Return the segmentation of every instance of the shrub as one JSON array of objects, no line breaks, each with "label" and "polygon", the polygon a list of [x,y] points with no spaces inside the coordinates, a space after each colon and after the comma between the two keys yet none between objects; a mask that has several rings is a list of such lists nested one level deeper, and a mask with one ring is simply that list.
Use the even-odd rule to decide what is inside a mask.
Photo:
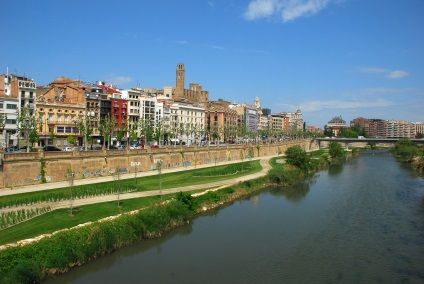
[{"label": "shrub", "polygon": [[274,168],[269,171],[267,177],[269,181],[276,184],[285,186],[290,185],[292,185],[298,183],[304,175],[302,170],[298,168],[294,167],[283,169],[284,168],[280,168],[276,167],[278,168]]},{"label": "shrub", "polygon": [[28,259],[23,259],[18,262],[11,272],[11,276],[12,276],[10,280],[14,279],[19,283],[39,283],[42,278],[43,272],[41,265],[32,260]]},{"label": "shrub", "polygon": [[311,168],[310,162],[311,158],[308,155],[305,150],[301,149],[302,148],[298,145],[290,147],[286,150],[286,163],[297,167],[303,170],[303,171],[307,171]]},{"label": "shrub", "polygon": [[176,195],[176,200],[182,203],[185,207],[191,211],[194,211],[195,209],[195,201],[189,193],[179,192]]},{"label": "shrub", "polygon": [[341,144],[337,142],[333,141],[329,143],[329,153],[332,158],[335,159],[341,158],[345,156],[345,153],[343,148]]}]

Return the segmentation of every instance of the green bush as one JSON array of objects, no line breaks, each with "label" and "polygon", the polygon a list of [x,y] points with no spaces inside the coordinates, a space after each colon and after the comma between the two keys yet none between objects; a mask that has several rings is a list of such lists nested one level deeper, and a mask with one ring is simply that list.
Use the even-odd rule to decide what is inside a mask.
[{"label": "green bush", "polygon": [[271,169],[268,173],[267,177],[271,183],[274,183],[280,185],[287,186],[295,184],[301,181],[301,180],[304,176],[303,171],[302,171],[298,168],[292,168],[288,169],[278,168],[279,167]]},{"label": "green bush", "polygon": [[308,171],[311,167],[310,163],[311,159],[309,155],[307,154],[305,150],[301,149],[302,148],[298,145],[290,147],[286,150],[286,163],[297,167],[303,170],[304,171]]},{"label": "green bush", "polygon": [[193,211],[195,210],[195,201],[193,197],[188,193],[180,192],[178,192],[176,196],[176,200],[182,203],[188,210]]},{"label": "green bush", "polygon": [[42,278],[43,274],[42,266],[38,263],[32,260],[28,259],[23,259],[18,262],[11,272],[11,276],[9,280],[11,281],[15,280],[17,284],[18,283],[39,283]]},{"label": "green bush", "polygon": [[329,143],[329,152],[330,156],[334,159],[338,159],[343,157],[345,156],[345,152],[341,144],[337,142],[333,141]]}]

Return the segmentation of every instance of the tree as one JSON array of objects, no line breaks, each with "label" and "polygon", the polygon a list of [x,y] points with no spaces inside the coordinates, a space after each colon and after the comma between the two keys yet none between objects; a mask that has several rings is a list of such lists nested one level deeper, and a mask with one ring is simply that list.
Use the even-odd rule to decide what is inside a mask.
[{"label": "tree", "polygon": [[304,171],[308,171],[310,167],[310,162],[311,160],[306,151],[302,149],[299,145],[294,145],[296,146],[289,147],[286,151],[285,156],[286,154],[286,163],[297,167],[303,170]]},{"label": "tree", "polygon": [[406,138],[402,138],[398,140],[393,149],[393,151],[397,157],[401,160],[405,162],[412,162],[414,159],[419,153],[419,147],[413,142],[410,139]]},{"label": "tree", "polygon": [[341,144],[337,142],[333,141],[329,143],[329,153],[332,158],[335,159],[344,157],[345,153],[343,148]]},{"label": "tree", "polygon": [[51,131],[49,137],[50,140],[52,140],[52,143],[56,138],[56,137],[53,131]]},{"label": "tree", "polygon": [[[0,134],[3,134],[4,128],[5,130],[6,119],[6,115],[4,114],[0,114]],[[7,146],[6,135],[4,137],[5,142],[5,146]]]},{"label": "tree", "polygon": [[324,126],[324,130],[323,132],[324,136],[331,137],[335,136],[334,135],[334,134],[333,130],[326,125]]},{"label": "tree", "polygon": [[155,126],[154,135],[154,140],[156,140],[157,141],[159,145],[161,145],[161,141],[164,133],[163,127],[163,123],[162,125],[161,121],[158,121]]},{"label": "tree", "polygon": [[[35,116],[35,114],[34,110],[26,107],[22,107],[21,109],[17,111],[17,117],[16,121],[17,125],[17,129],[22,136],[23,136],[26,141],[27,147],[28,145],[29,147],[30,137],[30,133],[35,130],[36,132],[38,124],[41,122],[40,119]],[[28,147],[27,148],[27,152],[29,152],[30,148]]]},{"label": "tree", "polygon": [[32,129],[29,135],[29,142],[31,143],[31,147],[34,143],[38,142],[39,139],[38,138],[37,130],[36,129]]},{"label": "tree", "polygon": [[423,139],[424,138],[424,134],[419,132],[418,131],[415,137],[417,139]]},{"label": "tree", "polygon": [[74,136],[69,135],[68,137],[67,135],[67,141],[70,145],[74,144]]},{"label": "tree", "polygon": [[130,125],[129,134],[129,138],[130,144],[134,144],[134,141],[136,141],[138,136],[137,133],[137,128],[135,124],[134,123],[131,127]]},{"label": "tree", "polygon": [[90,136],[92,133],[92,129],[91,129],[89,124],[88,123],[87,117],[81,118],[81,116],[78,120],[78,128],[82,135],[84,139],[84,142],[83,140],[85,150],[87,150],[87,142],[92,140],[92,137]]},{"label": "tree", "polygon": [[103,142],[103,149],[105,146],[107,140],[107,146],[109,150],[110,142],[110,138],[113,134],[115,129],[116,123],[116,119],[113,115],[112,117],[108,114],[99,124],[99,130],[102,136],[104,137]]}]

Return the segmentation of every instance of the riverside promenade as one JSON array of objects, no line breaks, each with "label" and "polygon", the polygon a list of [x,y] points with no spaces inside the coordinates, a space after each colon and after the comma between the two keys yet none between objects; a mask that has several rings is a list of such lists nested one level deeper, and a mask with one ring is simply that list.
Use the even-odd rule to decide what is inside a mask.
[{"label": "riverside promenade", "polygon": [[[206,189],[215,190],[237,184],[244,181],[254,179],[265,176],[271,168],[269,164],[270,159],[279,155],[273,156],[265,156],[253,158],[251,160],[259,160],[263,170],[256,173],[251,174],[231,179],[220,181],[196,185],[140,192],[126,193],[121,193],[119,198],[121,200],[145,197],[150,196],[170,194],[182,191],[192,191],[202,189]],[[12,189],[0,189],[0,197],[10,195],[33,192],[53,189],[69,187],[69,183],[67,181],[63,182],[49,183],[28,186],[16,187]],[[112,201],[118,200],[116,195],[105,195],[73,200],[73,206],[79,206]],[[69,207],[69,200],[64,201],[43,203],[31,206],[26,206],[6,209],[7,211],[25,208],[32,208],[50,206],[51,210]],[[74,186],[114,181],[113,176],[106,176],[94,178],[74,180]],[[168,169],[163,169],[162,174],[192,170],[196,168],[201,168],[214,167],[216,163],[212,163],[194,166],[190,166]],[[142,178],[147,176],[158,175],[158,170],[152,170],[150,171],[137,173],[137,178]],[[215,166],[220,166],[235,163],[240,163],[240,160],[217,162]],[[121,174],[121,180],[126,179],[131,179],[135,177],[135,173]]]}]

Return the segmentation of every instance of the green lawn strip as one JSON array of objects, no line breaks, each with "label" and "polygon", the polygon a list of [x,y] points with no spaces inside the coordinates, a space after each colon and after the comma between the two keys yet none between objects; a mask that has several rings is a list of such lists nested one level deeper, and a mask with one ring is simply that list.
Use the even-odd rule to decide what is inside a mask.
[{"label": "green lawn strip", "polygon": [[173,198],[176,194],[171,194],[167,195],[163,195],[162,199],[158,196],[138,198],[134,199],[122,200],[120,202],[120,207],[117,206],[117,201],[114,201],[101,203],[82,206],[78,206],[75,210],[73,215],[70,215],[69,209],[59,209],[45,214],[14,226],[0,231],[0,245],[15,242],[24,239],[32,238],[43,234],[47,234],[59,230],[76,226],[88,222],[96,221],[105,217],[112,216],[150,206],[162,200],[163,201]]},{"label": "green lawn strip", "polygon": [[[181,172],[161,174],[162,185],[162,189],[181,187],[225,180],[258,172],[262,169],[259,160],[243,163],[243,171],[241,171],[242,163],[237,163],[213,167],[189,170]],[[30,193],[18,194],[0,197],[0,208],[11,206],[17,206],[40,202],[56,201],[69,199],[70,193],[70,188],[54,189]],[[117,188],[117,181],[75,186],[72,189],[74,198],[83,198],[89,196],[96,196],[110,194],[116,194]],[[137,177],[137,182],[135,178],[123,179],[120,180],[121,192],[123,193],[133,191],[144,191],[157,190],[159,185],[159,178],[156,174],[155,176]]]},{"label": "green lawn strip", "polygon": [[309,152],[309,154],[310,154],[312,158],[317,158],[325,156],[328,156],[328,149],[320,149],[318,150]]},{"label": "green lawn strip", "polygon": [[[78,206],[72,215],[69,214],[69,208],[65,209],[60,209],[50,212],[14,226],[0,231],[0,245],[2,245],[15,242],[20,240],[32,238],[44,234],[48,234],[62,229],[69,228],[88,222],[92,222],[110,216],[112,216],[150,206],[158,202],[162,202],[174,198],[176,194],[163,194],[162,199],[158,196],[147,197],[123,200],[120,201],[120,207],[117,207],[117,201],[114,201],[101,203],[82,206]],[[208,189],[201,189],[188,192],[190,194],[206,191]]]}]

